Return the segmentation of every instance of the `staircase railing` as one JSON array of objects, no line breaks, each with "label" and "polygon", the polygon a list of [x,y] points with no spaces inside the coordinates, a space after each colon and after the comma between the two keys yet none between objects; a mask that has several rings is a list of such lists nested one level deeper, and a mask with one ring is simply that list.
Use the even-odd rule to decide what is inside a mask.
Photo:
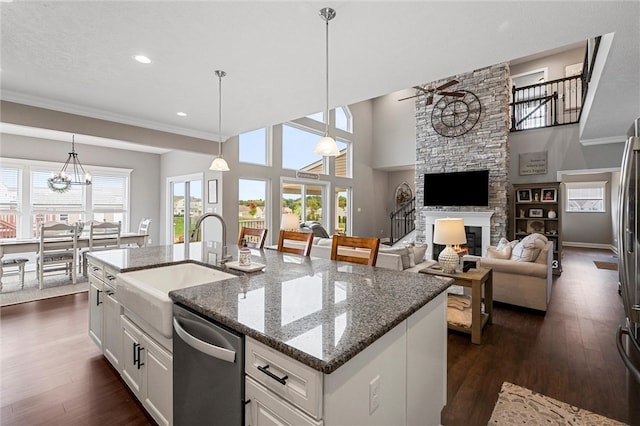
[{"label": "staircase railing", "polygon": [[415,196],[411,200],[399,207],[396,211],[392,212],[390,216],[391,224],[390,241],[391,245],[400,240],[410,233],[415,230],[416,209],[415,206]]}]

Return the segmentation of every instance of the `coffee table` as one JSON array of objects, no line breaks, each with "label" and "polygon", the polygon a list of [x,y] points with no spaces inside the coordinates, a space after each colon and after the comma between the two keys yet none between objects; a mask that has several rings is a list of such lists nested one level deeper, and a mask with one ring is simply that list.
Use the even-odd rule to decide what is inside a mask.
[{"label": "coffee table", "polygon": [[[458,272],[450,274],[431,267],[423,269],[419,271],[422,273],[453,278],[455,281],[455,285],[471,288],[472,292],[471,298],[472,318],[471,327],[463,327],[448,323],[448,328],[462,332],[471,334],[471,341],[475,344],[481,344],[482,330],[485,325],[492,323],[493,303],[493,293],[492,268],[481,268],[464,272]],[[482,310],[482,305],[483,285],[484,287],[484,313]]]}]

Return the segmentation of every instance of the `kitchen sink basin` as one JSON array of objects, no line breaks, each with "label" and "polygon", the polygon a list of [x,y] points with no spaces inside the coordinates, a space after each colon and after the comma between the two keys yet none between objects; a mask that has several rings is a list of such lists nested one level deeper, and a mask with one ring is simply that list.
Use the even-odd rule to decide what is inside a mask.
[{"label": "kitchen sink basin", "polygon": [[236,277],[236,276],[219,270],[193,263],[182,263],[173,265],[122,273],[117,275],[117,296],[119,303],[155,328],[163,335],[168,338],[172,338],[172,311],[173,303],[168,295],[169,291],[214,282]]}]

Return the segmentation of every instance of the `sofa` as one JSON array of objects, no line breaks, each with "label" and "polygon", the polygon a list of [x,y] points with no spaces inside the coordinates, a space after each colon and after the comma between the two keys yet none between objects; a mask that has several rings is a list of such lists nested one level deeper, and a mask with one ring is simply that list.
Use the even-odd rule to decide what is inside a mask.
[{"label": "sofa", "polygon": [[485,257],[469,256],[464,256],[463,260],[473,260],[479,262],[481,267],[492,268],[493,272],[493,300],[513,305],[546,312],[551,296],[552,287],[553,243],[542,234],[531,234],[519,241],[508,241],[502,238],[496,247],[489,247]]},{"label": "sofa", "polygon": [[[394,270],[412,272],[417,272],[437,262],[424,259],[427,247],[426,245],[388,248],[381,245],[378,254],[377,260],[375,266]],[[314,237],[310,256],[315,257],[330,259],[331,255],[332,238],[326,238]],[[368,257],[366,253],[358,249],[344,248],[340,248],[338,253],[358,257]],[[303,243],[292,241],[286,241],[284,245],[291,246],[296,246]]]}]

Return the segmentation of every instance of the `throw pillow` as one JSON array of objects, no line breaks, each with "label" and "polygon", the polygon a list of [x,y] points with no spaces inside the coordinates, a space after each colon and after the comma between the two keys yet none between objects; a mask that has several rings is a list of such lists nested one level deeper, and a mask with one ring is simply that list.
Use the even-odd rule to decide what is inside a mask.
[{"label": "throw pillow", "polygon": [[322,238],[318,241],[317,245],[320,246],[332,246],[332,239],[330,238]]},{"label": "throw pillow", "polygon": [[414,260],[415,264],[413,266],[416,264],[422,263],[424,260],[425,255],[427,250],[427,244],[422,244],[424,245],[415,246],[411,248],[413,252],[414,256]]},{"label": "throw pillow", "polygon": [[508,245],[501,249],[496,248],[498,247],[488,247],[487,252],[487,258],[503,259],[507,260],[511,258],[512,249],[510,245]]},{"label": "throw pillow", "polygon": [[513,248],[510,260],[525,262],[532,262],[536,260],[540,252],[546,244],[547,238],[540,234],[531,234],[526,237]]},{"label": "throw pillow", "polygon": [[402,261],[403,269],[409,268],[411,264],[409,253],[409,249],[405,247],[400,247],[396,248],[389,248],[379,249],[379,253],[383,253],[394,254],[400,255]]},{"label": "throw pillow", "polygon": [[502,237],[499,241],[496,247],[497,250],[502,251],[505,247],[510,246],[511,246],[509,241],[506,238]]}]

